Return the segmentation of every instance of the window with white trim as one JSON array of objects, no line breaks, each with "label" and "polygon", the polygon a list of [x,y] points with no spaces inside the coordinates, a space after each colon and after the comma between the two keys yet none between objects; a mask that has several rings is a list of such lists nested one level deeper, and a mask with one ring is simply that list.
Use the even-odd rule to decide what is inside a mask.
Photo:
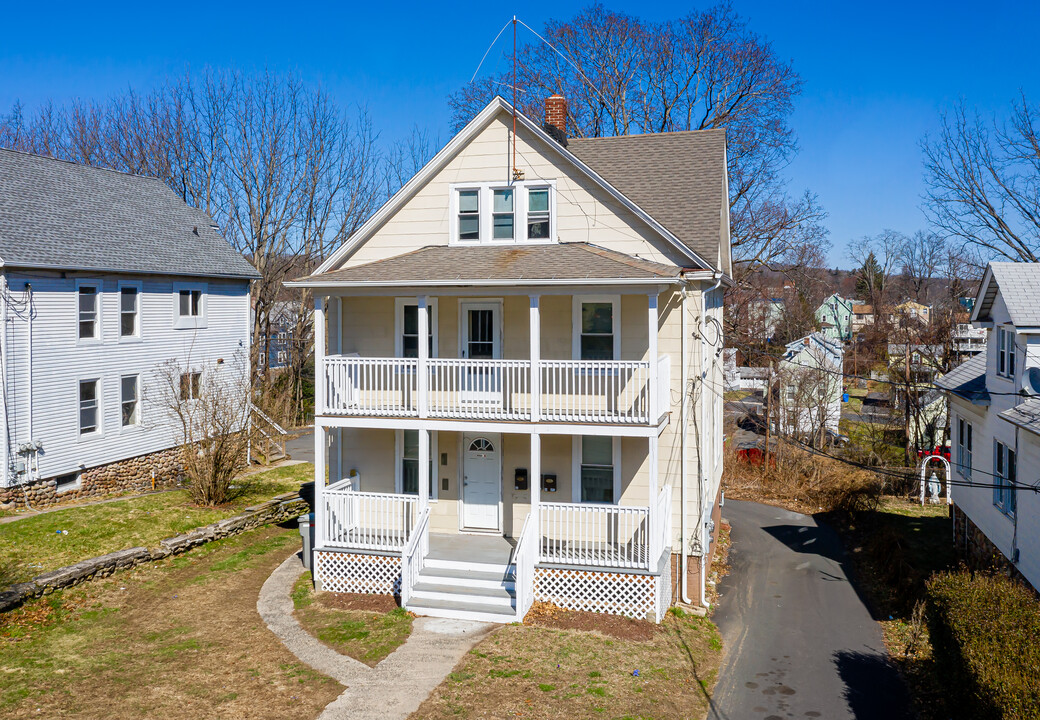
[{"label": "window with white trim", "polygon": [[[397,492],[404,494],[418,495],[419,463],[419,430],[397,430],[398,457]],[[429,499],[436,499],[438,485],[436,481],[437,432],[430,432],[429,485]]]},{"label": "window with white trim", "polygon": [[550,189],[545,187],[527,189],[527,212],[526,223],[528,240],[550,240]]},{"label": "window with white trim", "polygon": [[180,401],[190,401],[199,399],[201,395],[201,372],[197,371],[191,371],[180,374]]},{"label": "window with white trim", "polygon": [[81,436],[100,432],[100,379],[80,380],[79,385],[79,432]]},{"label": "window with white trim", "polygon": [[181,289],[178,293],[178,312],[181,317],[198,317],[201,315],[202,301],[202,291],[198,289]]},{"label": "window with white trim", "polygon": [[580,459],[579,468],[580,502],[611,503],[615,502],[615,477],[617,469],[614,462],[614,438],[609,436],[580,436]]},{"label": "window with white trim", "polygon": [[457,231],[459,240],[468,241],[480,241],[480,189],[463,189],[457,191],[458,211],[458,222]]},{"label": "window with white trim", "polygon": [[120,305],[120,337],[135,337],[139,335],[139,313],[140,291],[137,286],[127,285],[121,285],[119,289]]},{"label": "window with white trim", "polygon": [[192,329],[205,328],[207,324],[207,284],[198,282],[175,282],[173,286],[174,316],[174,326],[178,329]]},{"label": "window with white trim", "polygon": [[[418,305],[416,301],[400,298],[396,302],[395,325],[395,349],[397,357],[410,358],[417,358],[419,345],[418,314]],[[427,304],[428,314],[428,337],[429,357],[436,357],[437,347],[437,306],[435,301],[431,300]]]},{"label": "window with white trim", "polygon": [[77,287],[78,317],[78,337],[82,340],[100,340],[99,313],[99,307],[100,289],[98,285],[82,283]]},{"label": "window with white trim", "polygon": [[1004,443],[994,440],[994,477],[993,504],[1002,512],[1010,516],[1014,516],[1017,506],[1017,492],[1016,488],[1017,476],[1017,461],[1016,452]]},{"label": "window with white trim", "polygon": [[555,234],[555,182],[542,180],[530,182],[519,181],[504,185],[486,183],[453,187],[451,197],[454,218],[450,228],[450,242],[463,244],[486,243],[536,243],[553,241]]},{"label": "window with white trim", "polygon": [[129,375],[121,377],[121,427],[128,427],[136,426],[140,424],[139,410],[139,375]]},{"label": "window with white trim", "polygon": [[997,327],[997,374],[1012,380],[1015,376],[1016,371],[1017,349],[1014,330],[1004,327]]},{"label": "window with white trim", "polygon": [[514,201],[514,188],[500,188],[492,190],[492,239],[497,240],[515,240],[514,231],[515,224]]},{"label": "window with white trim", "polygon": [[587,360],[619,360],[620,330],[620,301],[616,298],[593,298],[575,298],[575,312],[577,316],[575,321],[576,339],[575,353],[576,359]]},{"label": "window with white trim", "polygon": [[959,473],[962,477],[970,479],[972,466],[973,426],[963,418],[958,417],[957,422],[957,449],[956,466]]}]

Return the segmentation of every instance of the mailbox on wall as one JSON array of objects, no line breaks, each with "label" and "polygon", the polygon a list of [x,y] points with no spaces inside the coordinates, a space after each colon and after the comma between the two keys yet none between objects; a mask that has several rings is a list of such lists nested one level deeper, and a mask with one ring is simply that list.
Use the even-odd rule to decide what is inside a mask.
[{"label": "mailbox on wall", "polygon": [[541,492],[552,493],[557,492],[557,478],[556,474],[543,474],[541,477]]},{"label": "mailbox on wall", "polygon": [[516,468],[515,475],[514,490],[528,490],[529,488],[528,470],[525,468]]}]

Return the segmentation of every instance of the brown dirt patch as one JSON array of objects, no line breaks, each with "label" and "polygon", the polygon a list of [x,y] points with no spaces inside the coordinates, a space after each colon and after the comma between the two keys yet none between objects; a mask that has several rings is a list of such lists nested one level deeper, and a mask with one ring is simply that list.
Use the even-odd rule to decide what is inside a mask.
[{"label": "brown dirt patch", "polygon": [[400,606],[394,596],[382,595],[322,592],[315,595],[315,604],[333,610],[358,610],[379,613],[388,613]]},{"label": "brown dirt patch", "polygon": [[606,614],[566,610],[546,602],[539,602],[534,604],[524,620],[524,624],[540,627],[595,632],[611,637],[624,640],[645,641],[651,640],[662,630],[661,626],[647,621]]}]

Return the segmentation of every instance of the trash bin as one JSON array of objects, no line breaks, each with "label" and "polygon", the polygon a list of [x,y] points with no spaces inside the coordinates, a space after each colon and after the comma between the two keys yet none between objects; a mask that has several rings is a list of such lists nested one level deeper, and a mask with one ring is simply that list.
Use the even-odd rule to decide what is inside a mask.
[{"label": "trash bin", "polygon": [[302,538],[303,550],[303,561],[306,569],[312,571],[312,564],[314,533],[314,513],[309,513],[299,517],[299,531]]}]

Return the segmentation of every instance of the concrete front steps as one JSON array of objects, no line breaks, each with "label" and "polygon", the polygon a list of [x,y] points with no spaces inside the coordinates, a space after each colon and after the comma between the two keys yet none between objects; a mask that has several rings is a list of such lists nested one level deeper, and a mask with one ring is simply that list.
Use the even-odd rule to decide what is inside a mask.
[{"label": "concrete front steps", "polygon": [[512,566],[498,562],[474,562],[427,557],[424,565],[406,608],[417,615],[498,623],[509,623],[516,621],[515,600],[515,585]]}]

